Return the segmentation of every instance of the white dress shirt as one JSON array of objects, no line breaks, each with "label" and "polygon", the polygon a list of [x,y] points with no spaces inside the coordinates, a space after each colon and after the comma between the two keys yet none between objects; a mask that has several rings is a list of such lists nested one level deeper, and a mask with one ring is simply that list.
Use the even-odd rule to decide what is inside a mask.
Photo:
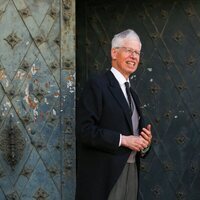
[{"label": "white dress shirt", "polygon": [[118,70],[113,67],[112,66],[111,71],[119,83],[119,84],[126,99],[128,103],[129,103],[127,95],[125,86],[125,82],[129,82],[130,85],[130,83],[129,79],[126,79]]},{"label": "white dress shirt", "polygon": [[[129,103],[126,91],[125,82],[129,82],[130,85],[130,83],[129,79],[126,79],[118,70],[113,67],[112,66],[111,71],[119,83],[119,84],[126,99],[128,103]],[[133,113],[131,119],[132,119],[133,131],[133,135],[138,135],[139,129],[138,131],[139,117],[137,110],[135,109],[134,108]],[[130,154],[128,161],[126,162],[130,163],[134,163],[135,162],[135,158],[136,152],[134,151],[132,151],[131,156]],[[121,146],[122,134],[120,134],[119,146]],[[132,102],[135,108],[135,104],[133,99],[132,98]]]}]

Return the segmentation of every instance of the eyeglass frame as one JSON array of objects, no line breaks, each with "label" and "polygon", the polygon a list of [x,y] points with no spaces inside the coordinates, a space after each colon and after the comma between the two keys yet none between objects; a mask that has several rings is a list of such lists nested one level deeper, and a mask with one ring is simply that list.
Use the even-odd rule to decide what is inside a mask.
[{"label": "eyeglass frame", "polygon": [[128,47],[122,47],[124,46],[120,47],[113,47],[117,49],[122,48],[126,50],[124,51],[130,55],[133,55],[134,54],[140,57],[143,55],[142,52],[139,52],[133,49]]}]

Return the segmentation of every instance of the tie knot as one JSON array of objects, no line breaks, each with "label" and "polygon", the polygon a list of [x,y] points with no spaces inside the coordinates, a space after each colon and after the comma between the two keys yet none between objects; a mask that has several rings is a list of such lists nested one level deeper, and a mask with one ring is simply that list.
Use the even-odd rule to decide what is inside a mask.
[{"label": "tie knot", "polygon": [[129,82],[125,82],[125,84],[126,88],[130,88]]}]

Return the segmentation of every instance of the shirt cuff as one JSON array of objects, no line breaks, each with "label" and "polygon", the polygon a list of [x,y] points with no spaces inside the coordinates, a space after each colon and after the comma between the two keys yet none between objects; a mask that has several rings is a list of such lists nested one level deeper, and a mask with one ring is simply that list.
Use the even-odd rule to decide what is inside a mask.
[{"label": "shirt cuff", "polygon": [[148,150],[149,152],[150,146],[147,147],[142,150],[141,151],[142,154],[145,154]]},{"label": "shirt cuff", "polygon": [[122,134],[120,134],[119,144],[119,148],[121,146],[122,136]]}]

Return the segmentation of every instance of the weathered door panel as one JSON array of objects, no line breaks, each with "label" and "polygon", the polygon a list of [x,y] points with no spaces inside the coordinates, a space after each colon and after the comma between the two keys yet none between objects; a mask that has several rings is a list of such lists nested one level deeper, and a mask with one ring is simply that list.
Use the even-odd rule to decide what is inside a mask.
[{"label": "weathered door panel", "polygon": [[74,1],[59,1],[55,0],[41,1],[31,0],[27,1],[23,0],[1,0],[0,3],[0,116],[0,199],[74,199],[75,183],[75,160],[74,119],[75,71],[75,5]]},{"label": "weathered door panel", "polygon": [[191,200],[196,200],[200,199],[200,195],[198,186],[200,182],[199,171],[199,166],[200,162],[199,155],[199,140],[200,116],[199,112],[200,108],[199,99],[200,92],[199,88],[200,84],[199,79],[200,72],[199,63],[199,57],[200,44],[199,40],[200,14],[200,1],[160,1],[156,0],[144,1],[119,0],[113,1],[109,0],[105,1],[89,0],[87,1],[77,1],[77,40],[77,81],[80,86],[77,96],[79,96],[83,86],[89,75],[111,68],[110,57],[110,43],[114,34],[129,28],[133,29],[141,36],[143,56],[139,68],[135,74],[131,77],[131,81],[140,97],[146,120],[153,124],[153,145],[149,156],[141,160],[141,166],[140,199],[147,200],[153,200],[157,199],[166,200],[184,199]]}]

